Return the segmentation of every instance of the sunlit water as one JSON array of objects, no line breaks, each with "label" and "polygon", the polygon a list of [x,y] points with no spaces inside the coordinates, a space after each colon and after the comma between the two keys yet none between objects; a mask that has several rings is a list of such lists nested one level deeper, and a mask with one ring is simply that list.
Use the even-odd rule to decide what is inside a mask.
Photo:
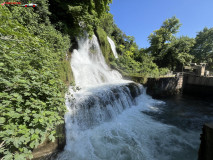
[{"label": "sunlit water", "polygon": [[117,55],[116,47],[114,42],[111,38],[107,37],[108,41],[110,44],[113,54],[115,58],[118,58],[118,53]]},{"label": "sunlit water", "polygon": [[122,76],[116,71],[110,69],[106,64],[102,54],[96,37],[94,35],[92,40],[85,39],[79,40],[79,49],[73,52],[71,64],[77,86],[81,87],[80,91],[74,92],[72,87],[66,97],[66,103],[68,112],[65,116],[66,128],[66,146],[63,152],[58,156],[57,160],[192,160],[197,159],[197,154],[200,142],[199,138],[200,136],[202,124],[207,121],[213,120],[211,116],[213,111],[211,101],[205,104],[200,101],[192,99],[188,101],[184,99],[179,98],[165,101],[155,100],[146,94],[145,90],[142,85],[135,85],[134,90],[139,96],[135,98],[130,95],[130,90],[127,86],[129,82],[122,79]]}]

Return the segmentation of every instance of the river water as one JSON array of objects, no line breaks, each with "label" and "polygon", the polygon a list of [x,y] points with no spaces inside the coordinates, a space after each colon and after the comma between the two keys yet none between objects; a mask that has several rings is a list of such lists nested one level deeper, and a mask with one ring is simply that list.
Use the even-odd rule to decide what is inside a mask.
[{"label": "river water", "polygon": [[[209,99],[198,98],[182,95],[181,95],[162,100],[166,103],[155,106],[156,111],[152,110],[142,111],[143,113],[147,115],[154,120],[160,123],[170,126],[174,127],[174,130],[170,132],[170,137],[174,136],[178,139],[172,138],[171,139],[170,147],[166,148],[162,147],[162,149],[159,154],[159,156],[155,159],[164,159],[162,156],[168,155],[167,159],[176,160],[197,160],[199,147],[200,143],[200,135],[202,132],[202,126],[206,123],[213,122],[213,101]],[[159,142],[156,146],[163,146]]]},{"label": "river water", "polygon": [[76,85],[81,89],[76,91],[71,86],[66,97],[66,103],[68,111],[65,116],[66,128],[66,145],[64,151],[58,155],[58,160],[193,160],[197,159],[199,145],[200,143],[200,135],[203,123],[213,121],[213,102],[206,100],[196,99],[189,97],[175,97],[165,100],[155,100],[146,94],[146,90],[142,85],[136,84],[128,85],[133,82],[123,80],[121,75],[116,71],[109,68],[106,63],[102,54],[96,37],[93,36],[92,40],[84,39],[79,40],[79,49],[74,51],[72,57],[71,66],[74,74]]}]

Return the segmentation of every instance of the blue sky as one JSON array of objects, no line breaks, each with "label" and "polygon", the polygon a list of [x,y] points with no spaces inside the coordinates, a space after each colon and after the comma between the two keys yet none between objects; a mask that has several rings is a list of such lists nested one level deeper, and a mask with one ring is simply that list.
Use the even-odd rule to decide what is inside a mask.
[{"label": "blue sky", "polygon": [[139,47],[149,47],[148,37],[154,30],[159,29],[165,19],[175,16],[179,19],[182,25],[177,36],[186,35],[184,36],[195,37],[197,32],[201,31],[204,27],[213,27],[213,0],[113,0],[113,2],[110,6],[110,11],[114,16],[115,22],[121,30],[125,33],[130,36],[134,36],[137,43]]}]

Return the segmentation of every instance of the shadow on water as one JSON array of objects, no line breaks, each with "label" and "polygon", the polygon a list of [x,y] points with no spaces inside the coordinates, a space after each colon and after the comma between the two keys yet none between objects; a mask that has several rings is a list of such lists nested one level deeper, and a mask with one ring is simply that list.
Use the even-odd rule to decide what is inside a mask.
[{"label": "shadow on water", "polygon": [[178,95],[180,96],[175,96],[167,99],[162,100],[167,103],[154,106],[157,107],[159,111],[158,112],[152,111],[143,111],[143,113],[152,117],[152,118],[165,124],[172,125],[181,129],[182,130],[187,131],[185,130],[199,131],[201,132],[203,124],[210,122],[213,122],[213,100],[210,99],[198,98],[182,95]]}]

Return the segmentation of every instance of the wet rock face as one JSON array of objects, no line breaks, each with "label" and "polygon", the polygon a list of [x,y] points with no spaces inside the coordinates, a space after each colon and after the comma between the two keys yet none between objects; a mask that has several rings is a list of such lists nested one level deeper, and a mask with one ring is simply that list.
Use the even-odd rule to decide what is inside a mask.
[{"label": "wet rock face", "polygon": [[60,124],[62,125],[57,126],[56,131],[57,137],[55,141],[56,142],[51,142],[48,138],[41,144],[36,148],[33,151],[33,160],[45,160],[54,159],[55,155],[56,157],[58,153],[63,150],[65,145],[66,145],[65,131],[65,127],[64,124]]},{"label": "wet rock face", "polygon": [[86,109],[90,109],[98,105],[104,107],[105,107],[110,104],[115,103],[113,102],[121,98],[122,98],[122,93],[124,93],[129,96],[132,100],[133,102],[135,98],[141,94],[141,90],[139,84],[133,83],[129,83],[122,86],[117,87],[109,89],[109,90],[98,93],[100,92],[98,92],[94,94],[89,96],[84,100],[77,104],[75,105],[79,105],[74,107],[77,107],[82,106],[79,108]]},{"label": "wet rock face", "polygon": [[199,152],[199,156],[198,160],[213,160],[213,123],[208,123],[210,124],[205,124],[203,127],[203,133],[201,135],[201,142]]},{"label": "wet rock face", "polygon": [[135,98],[141,94],[141,91],[136,83],[130,83],[126,86],[129,88],[131,96],[133,97],[131,98]]},{"label": "wet rock face", "polygon": [[91,89],[87,91],[85,95],[77,96],[74,103],[70,103],[69,106],[72,110],[73,114],[69,115],[71,119],[69,120],[71,121],[75,121],[82,130],[90,128],[95,126],[103,122],[108,121],[113,118],[127,108],[131,107],[132,106],[136,104],[135,98],[141,94],[142,86],[133,82],[132,82],[120,85],[118,85],[102,86],[100,86],[100,88],[96,90]]}]

